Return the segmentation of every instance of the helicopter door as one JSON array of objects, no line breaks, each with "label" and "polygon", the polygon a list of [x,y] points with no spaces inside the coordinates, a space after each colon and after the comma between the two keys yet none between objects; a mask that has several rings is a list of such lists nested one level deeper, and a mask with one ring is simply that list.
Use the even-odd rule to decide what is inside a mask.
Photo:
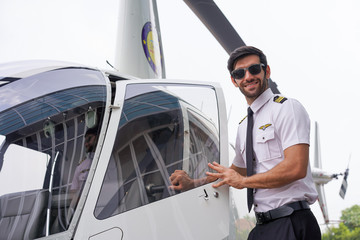
[{"label": "helicopter door", "polygon": [[[218,189],[211,188],[211,183],[206,181],[206,172],[212,170],[206,165],[212,161],[220,162],[220,157],[226,156],[227,152],[222,153],[221,147],[227,148],[220,141],[220,125],[218,94],[214,86],[204,85],[144,83],[125,84],[124,82],[117,82],[117,94],[115,100],[123,103],[118,114],[115,108],[108,128],[115,130],[112,125],[117,117],[117,126],[110,155],[100,190],[93,213],[99,224],[96,226],[86,227],[87,231],[93,231],[106,233],[106,239],[118,239],[120,230],[124,239],[224,239],[228,233],[228,188],[224,186]],[[190,179],[204,179],[201,184],[196,185],[192,188],[175,191],[170,188],[171,184],[169,177],[176,171],[183,171]],[[103,238],[102,234],[93,233],[91,239]],[[79,224],[79,232],[83,225]],[[91,224],[88,220],[85,224]]]}]

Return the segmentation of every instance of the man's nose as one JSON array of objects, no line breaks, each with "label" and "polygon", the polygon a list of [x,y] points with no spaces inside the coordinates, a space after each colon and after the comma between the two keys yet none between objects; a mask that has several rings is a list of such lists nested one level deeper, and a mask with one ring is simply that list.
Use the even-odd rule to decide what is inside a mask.
[{"label": "man's nose", "polygon": [[254,77],[253,76],[249,71],[248,68],[245,72],[244,79],[246,81],[250,80]]}]

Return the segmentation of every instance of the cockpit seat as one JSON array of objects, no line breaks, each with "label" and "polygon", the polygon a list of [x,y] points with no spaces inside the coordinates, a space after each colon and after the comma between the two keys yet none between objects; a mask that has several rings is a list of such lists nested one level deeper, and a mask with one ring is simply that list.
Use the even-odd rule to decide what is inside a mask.
[{"label": "cockpit seat", "polygon": [[17,192],[4,195],[0,197],[0,239],[33,239],[43,235],[46,217],[46,209],[48,192],[44,190],[30,190],[32,191]]}]

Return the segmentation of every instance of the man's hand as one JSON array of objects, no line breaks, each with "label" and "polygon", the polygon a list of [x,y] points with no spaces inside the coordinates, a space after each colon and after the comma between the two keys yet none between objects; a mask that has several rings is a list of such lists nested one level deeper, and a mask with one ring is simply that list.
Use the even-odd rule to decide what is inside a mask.
[{"label": "man's hand", "polygon": [[309,145],[305,144],[296,144],[284,150],[284,160],[268,171],[263,173],[258,173],[246,178],[246,168],[239,168],[233,165],[229,168],[222,166],[214,161],[213,165],[209,163],[208,166],[218,172],[214,173],[207,172],[206,175],[222,179],[221,181],[213,185],[213,187],[218,187],[225,184],[239,189],[248,188],[266,189],[282,187],[295,181],[306,177],[308,164],[309,150]]},{"label": "man's hand", "polygon": [[213,164],[209,163],[207,165],[218,173],[213,173],[209,172],[205,173],[209,176],[210,176],[221,179],[220,181],[212,185],[215,188],[219,187],[225,184],[226,184],[233,187],[238,189],[242,189],[246,187],[243,184],[245,178],[236,171],[234,169],[225,167],[221,165],[216,162],[211,163]]},{"label": "man's hand", "polygon": [[186,172],[182,170],[175,170],[175,172],[171,174],[170,179],[171,184],[173,185],[168,188],[175,190],[176,191],[186,191],[190,189],[194,188],[195,184],[194,185],[194,180],[190,178]]}]

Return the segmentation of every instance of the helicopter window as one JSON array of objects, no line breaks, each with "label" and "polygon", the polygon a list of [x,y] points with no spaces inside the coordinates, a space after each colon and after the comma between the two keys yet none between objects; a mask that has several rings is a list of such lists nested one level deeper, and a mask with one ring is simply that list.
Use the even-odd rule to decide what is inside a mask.
[{"label": "helicopter window", "polygon": [[192,179],[206,178],[205,172],[210,170],[206,164],[214,161],[219,162],[219,136],[217,103],[215,91],[209,87],[201,87],[189,85],[181,85],[173,84],[165,85],[136,84],[127,86],[125,99],[114,145],[94,214],[100,220],[183,192],[170,189],[171,183],[169,177],[177,170],[185,171]]},{"label": "helicopter window", "polygon": [[[3,86],[1,91],[12,94],[0,95],[1,101],[7,103],[0,106],[0,134],[5,137],[5,142],[1,145],[0,158],[0,234],[7,239],[32,239],[45,236],[46,232],[53,234],[67,230],[73,213],[70,208],[75,195],[80,196],[83,188],[82,183],[86,181],[88,175],[83,175],[83,181],[75,194],[71,191],[74,174],[78,165],[87,157],[94,154],[88,153],[85,146],[85,135],[90,127],[95,130],[95,136],[99,133],[103,120],[106,101],[106,88],[102,74],[93,70],[71,68],[41,73],[33,77],[25,78]],[[14,84],[21,90],[14,92],[5,89],[12,88]],[[96,142],[92,149],[96,150]],[[21,91],[26,91],[26,95]],[[76,203],[72,206],[76,208]]]},{"label": "helicopter window", "polygon": [[191,160],[189,168],[190,177],[194,179],[202,178],[206,176],[206,171],[213,171],[207,167],[207,163],[218,162],[219,160],[219,148],[217,136],[214,132],[211,132],[211,128],[202,124],[201,120],[196,116],[194,112],[188,111],[189,120],[190,126],[190,147],[189,151],[192,156],[190,158]]}]

